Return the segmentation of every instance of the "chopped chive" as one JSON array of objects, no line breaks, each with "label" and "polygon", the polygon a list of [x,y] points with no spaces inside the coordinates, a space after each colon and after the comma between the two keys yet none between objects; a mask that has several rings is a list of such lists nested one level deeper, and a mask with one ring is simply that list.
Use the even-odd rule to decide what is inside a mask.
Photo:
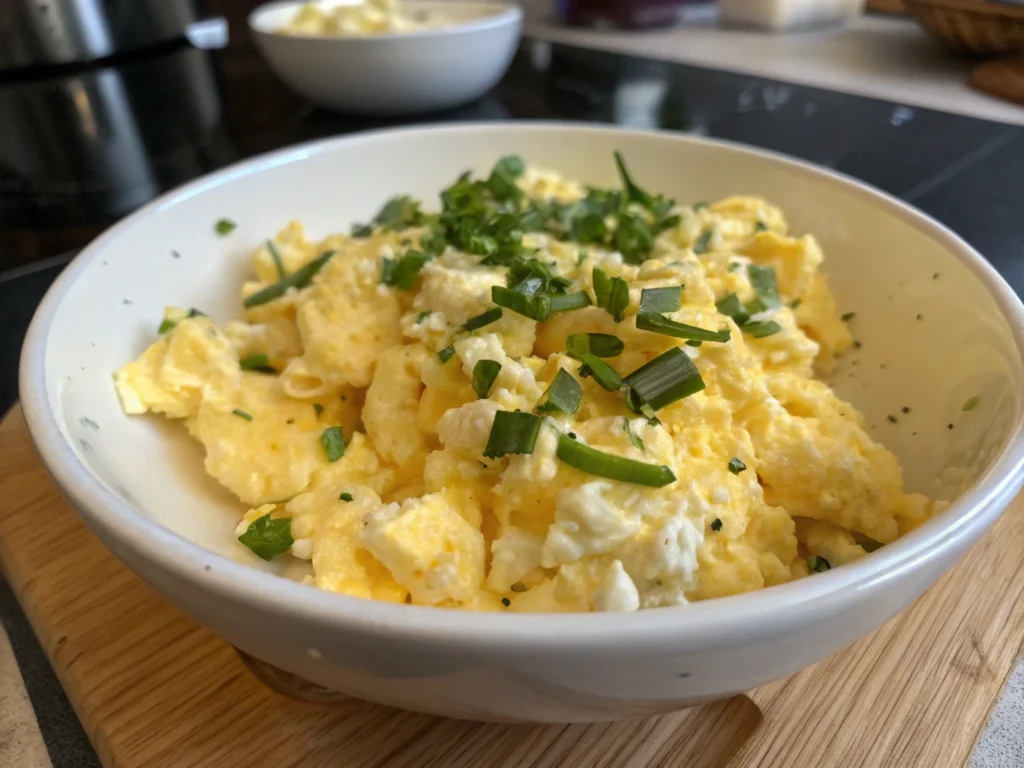
[{"label": "chopped chive", "polygon": [[680,309],[682,301],[682,285],[672,287],[650,288],[643,288],[638,312],[660,314],[675,312]]},{"label": "chopped chive", "polygon": [[412,290],[417,278],[422,267],[430,260],[430,256],[420,251],[409,250],[398,259],[383,258],[381,266],[381,282],[404,291]]},{"label": "chopped chive", "polygon": [[328,427],[322,434],[320,440],[325,450],[327,460],[332,463],[338,461],[345,454],[345,445],[343,431],[341,427]]},{"label": "chopped chive", "polygon": [[795,298],[790,304],[791,309],[795,310],[798,309],[802,302],[803,301],[799,298]]},{"label": "chopped chive", "polygon": [[584,290],[570,294],[558,294],[550,297],[550,309],[551,313],[567,311],[584,308],[591,305],[591,301],[589,296]]},{"label": "chopped chive", "polygon": [[347,502],[352,502],[354,497],[350,493],[346,492],[342,492],[339,496],[339,500]]},{"label": "chopped chive", "polygon": [[324,409],[323,405],[319,403],[313,403],[313,407],[315,412],[318,417],[323,413]]},{"label": "chopped chive", "polygon": [[634,447],[642,451],[646,450],[642,439],[632,431],[630,419],[626,416],[624,419],[624,430],[629,440]]},{"label": "chopped chive", "polygon": [[727,466],[729,471],[733,474],[737,475],[747,469],[747,467],[744,462],[737,457],[735,457],[729,461]]},{"label": "chopped chive", "polygon": [[581,376],[593,376],[594,380],[603,388],[608,391],[617,391],[623,386],[623,379],[611,366],[592,353],[584,353],[579,356],[582,363]]},{"label": "chopped chive", "polygon": [[587,257],[587,253],[584,251],[579,251],[577,257],[575,266],[578,267],[582,265],[584,261],[586,261]]},{"label": "chopped chive", "polygon": [[651,487],[662,487],[675,481],[676,477],[668,466],[650,464],[606,453],[586,445],[563,434],[559,436],[556,453],[559,459],[572,467],[589,474],[613,480]]},{"label": "chopped chive", "polygon": [[966,412],[974,410],[980,402],[980,397],[974,396],[964,402],[962,407],[962,411]]},{"label": "chopped chive", "polygon": [[634,391],[641,401],[657,411],[676,401],[697,393],[705,388],[705,384],[696,366],[682,349],[674,347],[625,377],[625,383]]},{"label": "chopped chive", "polygon": [[592,278],[593,285],[598,307],[602,308],[609,312],[617,322],[621,321],[623,311],[629,306],[629,291],[628,284],[620,277],[611,278],[603,269],[594,268]]},{"label": "chopped chive", "polygon": [[717,532],[722,530],[723,524],[720,518],[715,518],[712,522],[710,526],[712,531]]},{"label": "chopped chive", "polygon": [[638,329],[678,338],[692,340],[724,343],[729,341],[732,333],[727,329],[712,331],[675,321],[660,314],[638,313],[636,317],[636,325]]},{"label": "chopped chive", "polygon": [[582,387],[570,373],[560,368],[545,394],[545,400],[535,408],[538,413],[548,413],[558,411],[570,416],[578,410],[583,394]]},{"label": "chopped chive", "polygon": [[284,279],[287,274],[280,254],[273,241],[268,239],[266,242],[266,246],[277,270],[279,279]]},{"label": "chopped chive", "polygon": [[242,358],[239,362],[240,368],[244,370],[249,370],[264,373],[276,374],[277,370],[270,365],[269,356],[264,353],[257,353]]},{"label": "chopped chive", "polygon": [[660,195],[652,195],[643,190],[634,182],[625,166],[625,162],[620,152],[616,151],[614,155],[627,202],[636,202],[658,216],[664,215],[673,205],[672,201],[667,200]]},{"label": "chopped chive", "polygon": [[291,288],[300,289],[304,288],[310,284],[315,276],[335,253],[334,251],[327,251],[278,282],[264,288],[246,298],[243,303],[246,308],[262,305],[281,297]]},{"label": "chopped chive", "polygon": [[701,347],[703,342],[699,340],[690,339],[685,341],[686,346],[697,348]]},{"label": "chopped chive", "polygon": [[416,322],[417,324],[421,324],[423,321],[425,319],[432,314],[430,311],[422,311],[417,315]]},{"label": "chopped chive", "polygon": [[763,232],[768,231],[767,225],[762,221],[758,220],[755,226],[754,230],[755,234]]},{"label": "chopped chive", "polygon": [[581,355],[588,353],[601,358],[608,358],[617,356],[624,350],[624,344],[619,338],[611,334],[591,333],[571,334],[567,339],[566,344],[567,354],[579,360]]},{"label": "chopped chive", "polygon": [[819,556],[813,555],[807,558],[809,569],[813,572],[822,572],[830,570],[831,566],[828,560]]},{"label": "chopped chive", "polygon": [[484,458],[500,458],[508,454],[529,454],[533,452],[542,421],[538,415],[520,412],[497,411],[484,453]]},{"label": "chopped chive", "polygon": [[248,529],[237,539],[260,558],[269,562],[273,557],[289,550],[294,543],[290,528],[291,519],[287,517],[272,518],[269,512],[251,522]]},{"label": "chopped chive", "polygon": [[855,318],[855,312],[848,312],[841,315],[841,320],[844,322],[848,322]]},{"label": "chopped chive", "polygon": [[707,229],[702,232],[702,233],[695,242],[692,249],[695,254],[705,254],[708,250],[711,239],[713,235],[713,230]]},{"label": "chopped chive", "polygon": [[504,607],[508,607],[512,604],[510,599],[506,597],[502,597],[501,602]]},{"label": "chopped chive", "polygon": [[494,285],[491,290],[491,297],[494,303],[535,321],[542,322],[551,315],[551,298],[545,294],[529,294],[501,286]]},{"label": "chopped chive", "polygon": [[215,230],[218,235],[223,237],[231,233],[238,225],[233,221],[225,218],[217,221],[215,225]]},{"label": "chopped chive", "polygon": [[716,308],[719,313],[731,317],[740,327],[749,320],[750,314],[743,306],[738,297],[735,293],[731,293],[716,303]]},{"label": "chopped chive", "polygon": [[742,326],[743,332],[748,334],[754,338],[763,338],[778,333],[783,329],[775,322],[770,320],[759,322],[749,322]]},{"label": "chopped chive", "polygon": [[439,359],[442,364],[446,363],[451,357],[455,355],[455,349],[453,344],[451,344],[440,350],[437,354]]},{"label": "chopped chive", "polygon": [[748,277],[756,296],[746,307],[747,312],[751,315],[781,306],[780,305],[775,272],[772,267],[764,267],[754,264],[750,264],[747,269]]},{"label": "chopped chive", "polygon": [[158,334],[163,335],[173,330],[177,326],[177,322],[173,321],[169,319],[164,319],[161,323],[158,329]]},{"label": "chopped chive", "polygon": [[500,372],[502,367],[501,364],[494,360],[482,359],[475,364],[472,374],[472,386],[479,398],[487,398],[491,388]]},{"label": "chopped chive", "polygon": [[502,309],[499,307],[494,307],[486,311],[467,320],[463,327],[468,331],[474,331],[486,326],[498,320],[502,317]]},{"label": "chopped chive", "polygon": [[737,271],[742,267],[742,262],[734,261],[729,263],[727,267],[727,271],[731,273]]},{"label": "chopped chive", "polygon": [[232,412],[232,414],[248,421],[253,421],[253,416],[249,413],[241,409],[236,408]]}]

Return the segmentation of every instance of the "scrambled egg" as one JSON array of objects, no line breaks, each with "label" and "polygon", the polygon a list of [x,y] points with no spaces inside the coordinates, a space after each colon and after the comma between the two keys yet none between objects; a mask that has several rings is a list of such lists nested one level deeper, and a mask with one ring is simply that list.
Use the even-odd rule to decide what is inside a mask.
[{"label": "scrambled egg", "polygon": [[445,26],[444,20],[423,10],[419,10],[412,14],[403,12],[395,0],[361,0],[361,2],[329,5],[324,3],[306,3],[299,10],[279,31],[283,34],[333,36],[367,36],[408,32]]},{"label": "scrambled egg", "polygon": [[[680,206],[637,189],[623,168],[624,192],[593,190],[506,157],[486,181],[461,178],[443,194],[441,215],[423,213],[418,202],[402,197],[390,201],[372,224],[313,243],[294,222],[253,254],[254,279],[242,287],[245,317],[220,328],[201,312],[167,308],[159,340],[114,375],[125,413],[155,412],[180,421],[205,448],[207,471],[249,507],[236,532],[257,557],[295,557],[310,562],[309,584],[368,599],[478,610],[547,611],[633,611],[756,590],[849,562],[915,527],[933,513],[931,501],[903,491],[899,461],[866,434],[859,413],[817,379],[853,341],[820,269],[824,254],[812,235],[791,236],[783,212],[757,197],[733,197],[710,204]],[[641,368],[659,381],[646,390],[637,377]]]}]

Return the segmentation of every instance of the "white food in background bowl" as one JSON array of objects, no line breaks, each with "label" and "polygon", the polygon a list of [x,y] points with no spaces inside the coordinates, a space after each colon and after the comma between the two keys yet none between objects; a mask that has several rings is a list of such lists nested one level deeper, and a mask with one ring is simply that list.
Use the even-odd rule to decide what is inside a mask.
[{"label": "white food in background bowl", "polygon": [[[164,597],[217,634],[255,657],[324,686],[377,702],[457,717],[546,721],[604,720],[662,712],[749,689],[823,659],[879,626],[932,585],[996,520],[1024,481],[1024,306],[984,259],[950,231],[899,201],[843,176],[758,150],[687,136],[583,126],[514,124],[443,126],[368,133],[281,150],[203,178],[156,201],[114,227],[81,253],[49,291],[25,340],[20,391],[30,432],[57,485],[109,549]],[[802,581],[726,598],[632,613],[555,614],[476,613],[368,600],[321,591],[273,575],[277,564],[254,566],[233,560],[238,505],[203,472],[201,452],[183,432],[154,419],[126,418],[111,385],[110,372],[150,344],[164,305],[189,302],[222,322],[240,315],[237,285],[249,269],[248,255],[272,232],[299,215],[315,237],[372,217],[380,200],[401,192],[431,199],[461,168],[483,173],[502,155],[517,154],[533,165],[558,168],[587,185],[614,185],[614,150],[627,156],[637,179],[677,200],[703,200],[742,190],[774,200],[788,212],[793,229],[817,233],[839,305],[856,312],[857,366],[840,364],[830,384],[864,412],[869,433],[882,440],[902,459],[907,487],[950,504],[922,526],[854,562]],[[633,605],[633,594],[615,570],[600,594],[609,607]],[[213,230],[218,217],[237,221],[237,230],[220,239]]]},{"label": "white food in background bowl", "polygon": [[449,24],[443,16],[424,10],[409,12],[395,0],[363,0],[362,2],[333,4],[309,2],[303,5],[278,31],[284,34],[334,36],[364,36],[407,32],[445,26]]},{"label": "white food in background bowl", "polygon": [[[300,33],[292,27],[306,4],[288,0],[263,5],[251,14],[248,21],[258,48],[278,77],[300,95],[321,106],[355,114],[392,115],[424,113],[455,107],[481,96],[496,85],[510,65],[519,44],[523,15],[518,6],[497,2],[477,2],[462,0],[408,0],[390,8],[395,29],[351,34],[324,34],[321,30]],[[423,28],[397,29],[406,24],[393,19],[431,19]]]}]

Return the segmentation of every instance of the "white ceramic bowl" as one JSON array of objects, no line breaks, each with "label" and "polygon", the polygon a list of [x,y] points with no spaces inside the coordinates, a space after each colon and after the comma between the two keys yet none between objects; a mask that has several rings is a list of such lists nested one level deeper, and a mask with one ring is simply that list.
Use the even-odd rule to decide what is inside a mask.
[{"label": "white ceramic bowl", "polygon": [[454,107],[479,97],[496,85],[508,68],[516,52],[522,27],[522,11],[518,6],[497,2],[458,0],[403,0],[404,9],[421,10],[452,20],[452,26],[406,33],[359,37],[295,36],[277,32],[304,3],[287,0],[263,5],[251,14],[248,21],[258,48],[276,74],[297,93],[319,105],[345,112],[380,116],[422,113]]},{"label": "white ceramic bowl", "polygon": [[[755,149],[688,136],[581,126],[519,123],[445,126],[368,133],[290,148],[236,165],[168,194],[117,224],[81,253],[55,283],[37,312],[25,343],[21,372],[21,399],[32,436],[55,481],[86,522],[115,555],[172,603],[243,651],[321,685],[390,705],[467,718],[581,722],[655,713],[742,691],[794,672],[842,648],[883,623],[925,590],[981,536],[1020,488],[1024,471],[1024,307],[990,266],[952,232],[894,199],[834,173]],[[862,409],[874,434],[901,456],[909,487],[936,497],[964,488],[947,509],[917,530],[861,560],[797,582],[739,596],[630,614],[537,615],[476,613],[369,601],[316,590],[232,559],[241,551],[232,534],[242,507],[202,471],[202,451],[176,423],[122,414],[110,373],[151,343],[165,303],[200,307],[222,321],[240,314],[239,290],[253,248],[293,217],[300,217],[315,238],[370,218],[381,200],[401,191],[431,199],[463,169],[487,170],[500,155],[512,152],[595,185],[616,184],[611,152],[621,149],[642,185],[688,202],[740,192],[761,194],[783,206],[794,229],[818,235],[841,308],[857,311],[858,366],[841,365],[833,386]],[[212,224],[222,216],[239,222],[231,237],[217,238]],[[905,404],[914,409],[894,426],[885,417]],[[967,414],[960,406],[976,394],[981,404]]]}]

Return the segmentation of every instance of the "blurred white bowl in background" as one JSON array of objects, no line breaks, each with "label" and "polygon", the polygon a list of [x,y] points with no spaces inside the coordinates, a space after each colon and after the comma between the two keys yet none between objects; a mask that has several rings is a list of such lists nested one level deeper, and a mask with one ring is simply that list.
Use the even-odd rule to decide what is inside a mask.
[{"label": "blurred white bowl in background", "polygon": [[421,11],[451,20],[450,26],[391,34],[367,36],[331,36],[287,34],[279,31],[305,2],[286,0],[261,6],[251,14],[248,21],[258,48],[277,76],[294,91],[318,105],[348,113],[381,116],[423,113],[454,107],[473,100],[490,90],[503,77],[515,54],[521,33],[522,13],[518,6],[497,2],[408,0],[401,5],[412,14]]}]

